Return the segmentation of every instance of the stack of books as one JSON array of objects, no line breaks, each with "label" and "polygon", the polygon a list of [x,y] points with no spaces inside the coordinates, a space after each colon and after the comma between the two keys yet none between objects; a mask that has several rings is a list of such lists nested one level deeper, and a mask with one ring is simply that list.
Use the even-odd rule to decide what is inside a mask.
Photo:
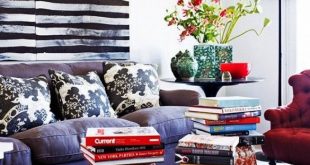
[{"label": "stack of books", "polygon": [[194,132],[198,134],[223,135],[233,135],[238,136],[245,135],[249,135],[251,130],[256,130],[256,124],[260,122],[261,108],[259,101],[259,99],[255,98],[236,96],[232,96],[228,97],[207,97],[199,99],[199,105],[189,107],[187,112],[185,114],[186,116],[191,118],[194,122]]},{"label": "stack of books", "polygon": [[176,148],[176,158],[177,163],[190,164],[201,164],[224,165],[234,165],[235,160],[234,157],[236,154],[236,147],[239,142],[239,138],[235,136],[230,137],[226,136],[219,136],[199,135],[189,134],[179,140],[178,146]]},{"label": "stack of books", "polygon": [[86,137],[82,139],[81,146],[81,151],[86,159],[92,164],[99,165],[122,164],[134,164],[149,163],[160,162],[164,161],[164,149],[160,142],[160,136],[156,130],[152,127],[123,127],[119,128],[91,128],[87,129]]},{"label": "stack of books", "polygon": [[255,152],[253,147],[249,145],[239,145],[239,136],[221,136],[199,135],[189,134],[179,140],[178,146],[176,148],[176,163],[180,163],[182,165],[194,164],[198,164],[202,165],[204,164],[221,165],[257,165],[256,161]]},{"label": "stack of books", "polygon": [[[217,138],[220,137],[237,137],[239,141],[235,152],[231,153],[235,159],[235,164],[245,165],[246,164],[251,165],[255,165],[256,163],[255,153],[253,145],[259,145],[264,143],[264,136],[256,131],[256,126],[260,121],[261,109],[260,103],[258,98],[245,97],[237,96],[232,96],[228,97],[207,97],[199,99],[199,105],[189,107],[187,112],[184,114],[194,122],[194,129],[192,130],[193,134],[199,135],[203,135]],[[223,151],[218,151],[217,154],[223,157]]]}]

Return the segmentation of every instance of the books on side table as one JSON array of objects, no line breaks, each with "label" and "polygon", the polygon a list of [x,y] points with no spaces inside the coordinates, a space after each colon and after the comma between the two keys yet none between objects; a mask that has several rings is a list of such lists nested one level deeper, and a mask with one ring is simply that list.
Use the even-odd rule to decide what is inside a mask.
[{"label": "books on side table", "polygon": [[119,164],[132,164],[149,163],[160,162],[164,161],[164,150],[163,145],[160,144],[160,136],[156,130],[152,127],[119,127],[117,128],[113,127],[111,128],[91,128],[87,129],[86,137],[82,139],[81,146],[81,151],[86,159],[92,164],[100,165]]},{"label": "books on side table", "polygon": [[262,109],[258,98],[245,97],[237,96],[231,96],[227,97],[203,97],[199,98],[199,105],[189,107],[187,112],[185,112],[185,116],[191,118],[194,123],[195,132],[206,132],[212,135],[223,135],[227,134],[232,135],[247,135],[250,130],[256,130],[256,124],[260,122],[261,109]]},{"label": "books on side table", "polygon": [[[185,112],[185,116],[189,117],[194,123],[194,128],[191,134],[180,140],[176,151],[182,163],[189,164],[205,164],[228,165],[233,164],[252,165],[256,165],[255,153],[252,145],[259,145],[264,143],[264,136],[256,131],[257,124],[260,123],[261,107],[260,102],[258,98],[235,96],[229,96],[227,97],[205,97],[199,98],[199,105],[189,107],[187,112]],[[196,144],[198,140],[205,144]],[[216,147],[213,146],[221,146],[223,147]]]}]

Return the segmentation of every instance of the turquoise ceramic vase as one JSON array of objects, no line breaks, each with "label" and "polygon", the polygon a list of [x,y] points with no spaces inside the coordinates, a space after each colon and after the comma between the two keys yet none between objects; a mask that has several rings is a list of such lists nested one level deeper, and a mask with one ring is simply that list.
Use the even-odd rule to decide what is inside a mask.
[{"label": "turquoise ceramic vase", "polygon": [[173,73],[177,80],[188,80],[193,79],[198,69],[198,64],[196,60],[190,53],[188,50],[184,50],[186,51],[184,52],[179,51],[176,56],[171,59],[171,68]]},{"label": "turquoise ceramic vase", "polygon": [[220,44],[200,44],[198,45],[194,45],[194,56],[198,63],[198,70],[194,78],[220,79],[221,78],[220,65],[222,63],[232,62],[232,55],[233,49],[232,45]]}]

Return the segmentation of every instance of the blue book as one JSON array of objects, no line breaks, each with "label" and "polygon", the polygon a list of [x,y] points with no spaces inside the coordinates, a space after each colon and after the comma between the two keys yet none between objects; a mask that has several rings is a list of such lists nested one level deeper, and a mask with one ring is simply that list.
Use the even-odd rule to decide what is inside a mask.
[{"label": "blue book", "polygon": [[219,120],[237,119],[245,118],[250,117],[262,116],[261,115],[261,111],[253,111],[251,112],[242,112],[238,113],[226,114],[219,114],[218,119]]},{"label": "blue book", "polygon": [[220,107],[224,108],[229,107],[250,107],[259,106],[260,104],[260,102],[258,98],[245,97],[239,96],[229,96],[227,97],[203,97],[199,98],[199,105],[201,106]]},{"label": "blue book", "polygon": [[256,124],[252,124],[236,125],[228,125],[210,126],[204,125],[200,123],[194,122],[194,128],[197,129],[202,130],[208,132],[212,134],[213,133],[223,133],[230,132],[243,131],[256,130]]}]

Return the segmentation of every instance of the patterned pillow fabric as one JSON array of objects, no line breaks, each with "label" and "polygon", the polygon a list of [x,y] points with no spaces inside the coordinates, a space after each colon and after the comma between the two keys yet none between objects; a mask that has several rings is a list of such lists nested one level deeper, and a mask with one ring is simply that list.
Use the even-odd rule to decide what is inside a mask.
[{"label": "patterned pillow fabric", "polygon": [[77,76],[68,74],[61,71],[49,70],[49,72],[57,97],[64,119],[71,119],[85,117],[116,117],[114,110],[111,108],[109,100],[106,94],[105,89],[98,75],[94,72],[90,72],[85,75],[79,75]]},{"label": "patterned pillow fabric", "polygon": [[53,114],[50,110],[50,104],[51,98],[47,80],[45,76],[39,76],[32,78],[25,78],[7,77],[0,75],[0,136],[8,136],[18,132],[21,132],[34,127],[49,123],[56,122]]},{"label": "patterned pillow fabric", "polygon": [[149,65],[139,64],[125,64],[105,63],[104,66],[104,81],[107,93],[109,97],[112,106],[119,117],[134,111],[144,108],[150,107],[159,106],[159,84],[158,75],[156,71],[153,66]]}]

